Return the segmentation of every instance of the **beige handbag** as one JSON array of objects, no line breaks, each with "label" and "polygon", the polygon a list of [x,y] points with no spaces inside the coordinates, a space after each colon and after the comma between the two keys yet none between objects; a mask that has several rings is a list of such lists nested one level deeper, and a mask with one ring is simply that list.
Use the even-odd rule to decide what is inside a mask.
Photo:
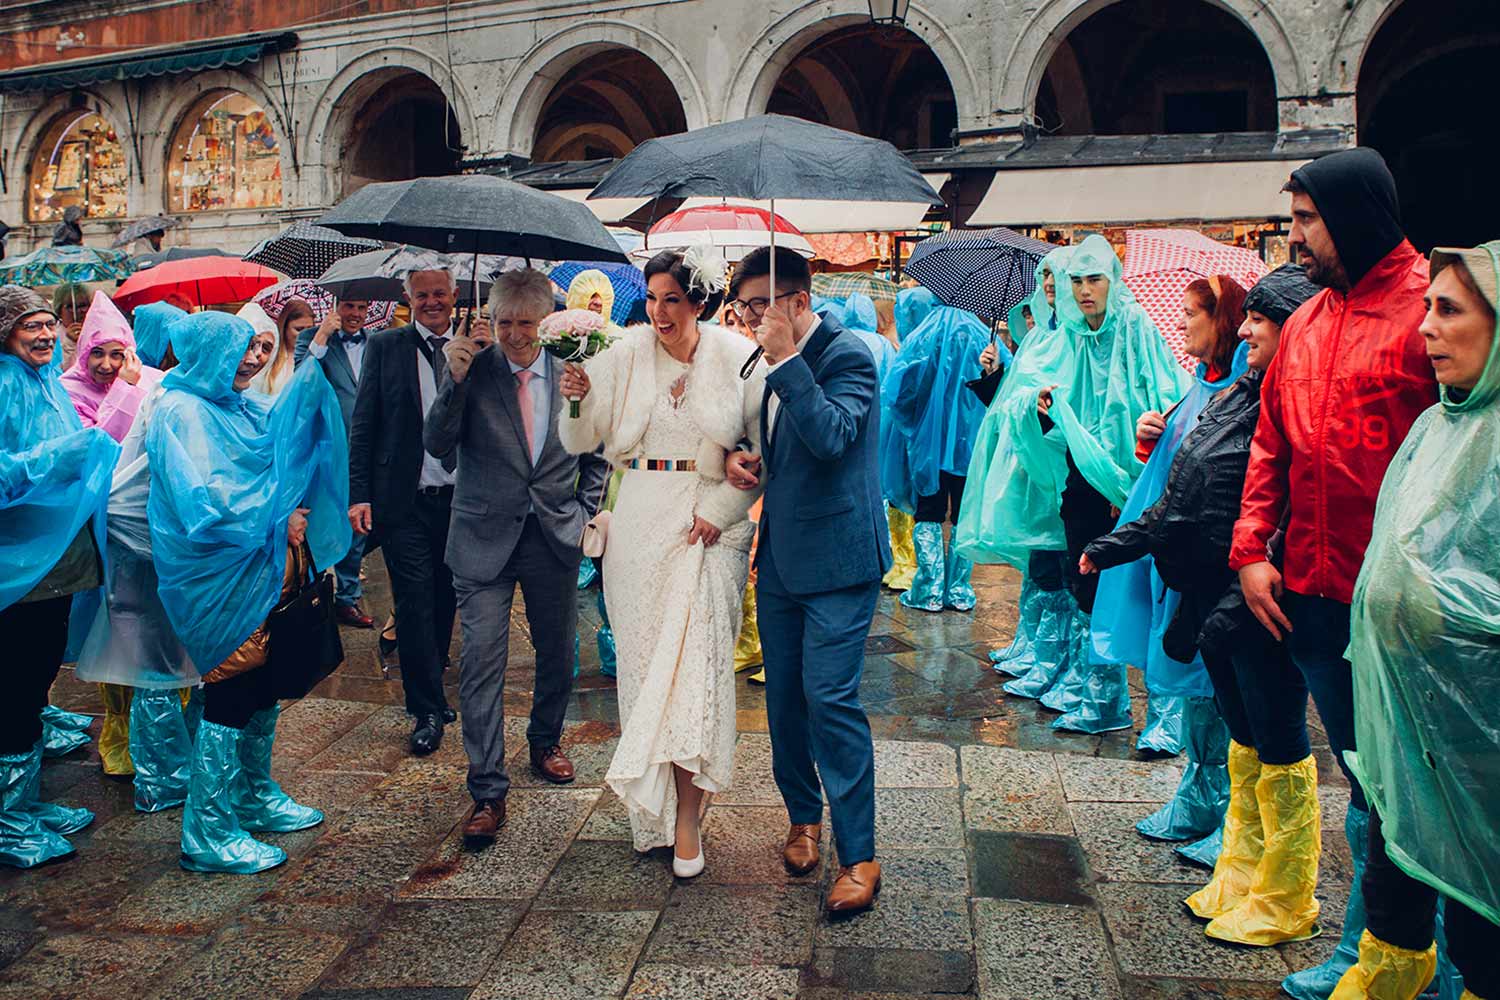
[{"label": "beige handbag", "polygon": [[[610,510],[599,509],[583,528],[580,546],[583,556],[596,559],[604,556],[612,514]],[[601,507],[607,497],[609,485],[614,473],[612,469],[605,478],[596,507]]]}]

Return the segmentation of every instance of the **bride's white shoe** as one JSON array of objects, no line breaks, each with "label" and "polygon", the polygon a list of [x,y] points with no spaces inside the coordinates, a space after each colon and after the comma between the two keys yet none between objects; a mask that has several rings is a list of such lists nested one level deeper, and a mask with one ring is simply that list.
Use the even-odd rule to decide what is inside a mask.
[{"label": "bride's white shoe", "polygon": [[689,859],[684,859],[677,856],[674,851],[672,866],[674,875],[678,878],[687,879],[695,877],[702,873],[705,867],[705,858],[701,843],[697,857]]}]

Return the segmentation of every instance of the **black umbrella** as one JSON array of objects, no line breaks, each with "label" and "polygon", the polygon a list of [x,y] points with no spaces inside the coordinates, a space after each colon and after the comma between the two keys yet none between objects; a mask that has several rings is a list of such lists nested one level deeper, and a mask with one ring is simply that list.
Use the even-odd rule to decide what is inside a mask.
[{"label": "black umbrella", "polygon": [[[413,271],[444,270],[452,274],[459,287],[458,303],[465,306],[486,300],[494,274],[521,264],[518,259],[485,255],[475,258],[467,254],[449,255],[414,247],[396,247],[374,250],[335,262],[315,281],[316,285],[340,299],[376,301],[401,301],[404,297],[403,277]],[[475,298],[473,268],[478,263],[479,279]]]},{"label": "black umbrella", "polygon": [[293,278],[318,278],[336,261],[380,248],[379,240],[352,237],[337,230],[303,221],[293,225],[281,233],[258,244],[245,254],[242,259],[270,267]]},{"label": "black umbrella", "polygon": [[137,271],[163,263],[179,260],[206,257],[229,257],[234,255],[220,248],[175,246],[161,250],[138,254],[131,257]]},{"label": "black umbrella", "polygon": [[127,226],[118,233],[111,244],[111,248],[122,248],[153,233],[161,233],[180,224],[179,219],[160,215],[153,215],[136,221]]},{"label": "black umbrella", "polygon": [[[942,200],[906,157],[889,143],[783,115],[762,115],[646,141],[620,160],[590,194],[589,198],[681,198],[701,196],[769,201],[774,216],[776,199],[848,202],[851,215],[860,212],[859,203],[942,205]],[[758,347],[741,371],[748,378],[762,352]],[[775,281],[773,253],[771,280]]]},{"label": "black umbrella", "polygon": [[1002,227],[979,232],[956,232],[928,238],[915,245],[904,271],[948,305],[966,310],[993,321],[1005,318],[1010,309],[1030,296],[1035,288],[1035,269],[1039,260],[1057,247]]}]

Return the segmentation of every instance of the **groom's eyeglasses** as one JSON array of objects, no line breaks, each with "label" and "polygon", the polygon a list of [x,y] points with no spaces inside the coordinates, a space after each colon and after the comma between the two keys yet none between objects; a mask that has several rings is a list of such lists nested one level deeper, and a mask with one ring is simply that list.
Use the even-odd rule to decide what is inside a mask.
[{"label": "groom's eyeglasses", "polygon": [[747,300],[734,300],[729,304],[735,313],[741,316],[747,316],[758,318],[762,316],[773,301],[796,295],[796,291],[776,295],[773,299],[758,297]]}]

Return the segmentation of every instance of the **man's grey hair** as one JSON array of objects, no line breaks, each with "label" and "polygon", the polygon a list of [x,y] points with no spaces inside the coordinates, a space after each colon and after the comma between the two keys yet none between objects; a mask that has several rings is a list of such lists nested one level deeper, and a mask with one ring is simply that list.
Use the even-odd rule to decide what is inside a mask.
[{"label": "man's grey hair", "polygon": [[441,273],[447,277],[450,290],[457,292],[457,281],[452,272],[445,270],[415,270],[406,273],[402,279],[403,288],[409,303],[413,295],[412,280],[413,275],[420,273]]},{"label": "man's grey hair", "polygon": [[536,269],[524,268],[504,272],[493,280],[487,310],[491,322],[496,323],[503,318],[531,318],[538,321],[553,312],[555,302],[552,282],[546,275]]}]

